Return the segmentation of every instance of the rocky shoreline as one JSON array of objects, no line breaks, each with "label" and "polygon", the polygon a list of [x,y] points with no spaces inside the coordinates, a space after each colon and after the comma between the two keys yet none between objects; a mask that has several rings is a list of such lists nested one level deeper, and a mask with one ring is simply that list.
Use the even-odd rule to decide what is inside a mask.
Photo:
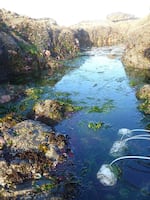
[{"label": "rocky shoreline", "polygon": [[[69,136],[61,133],[57,133],[53,128],[54,124],[65,118],[70,113],[75,112],[73,105],[59,103],[58,101],[46,100],[41,103],[37,103],[31,112],[35,113],[34,119],[24,119],[15,112],[10,113],[1,118],[0,119],[0,199],[48,199],[54,198],[57,199],[72,199],[74,192],[78,187],[78,181],[72,171],[73,164],[72,159],[73,153],[70,146]],[[69,193],[68,194],[68,190],[73,192]],[[44,119],[44,123],[40,122]]]},{"label": "rocky shoreline", "polygon": [[[62,61],[72,58],[79,55],[83,49],[90,48],[93,46],[97,47],[119,45],[125,46],[122,61],[126,68],[146,69],[150,69],[150,43],[149,39],[150,31],[150,15],[142,19],[137,19],[130,15],[124,15],[120,13],[116,15],[109,15],[106,21],[85,22],[69,27],[60,27],[53,19],[33,19],[26,17],[4,10],[0,10],[0,83],[8,82],[7,87],[0,89],[0,103],[1,109],[7,102],[16,101],[26,96],[38,100],[38,91],[34,91],[23,86],[19,85],[16,87],[9,83],[17,77],[26,76],[37,76],[46,68],[49,72],[49,76],[53,76],[53,72],[60,69],[63,65]],[[30,112],[25,115],[21,115],[14,111],[9,112],[0,118],[0,199],[48,199],[63,200],[72,199],[79,183],[72,171],[67,170],[64,176],[65,167],[69,165],[73,166],[71,159],[73,155],[70,145],[68,136],[61,133],[57,133],[54,129],[55,124],[68,117],[79,109],[70,104],[55,100],[45,99],[34,104],[31,108]],[[150,86],[146,85],[137,92],[137,96],[142,102],[139,109],[146,114],[150,114],[150,100],[149,96]],[[110,53],[109,57],[113,58],[120,53],[120,48]],[[19,106],[20,112],[23,112],[28,104]],[[29,185],[26,187],[22,186],[25,184]]]},{"label": "rocky shoreline", "polygon": [[82,22],[73,26],[67,27],[62,27],[57,24],[55,20],[51,19],[34,19],[20,15],[1,9],[0,12],[0,67],[1,72],[0,77],[0,81],[11,80],[15,76],[24,74],[28,75],[37,73],[46,68],[51,69],[57,68],[60,64],[59,61],[77,56],[82,49],[94,46],[96,47],[109,46],[120,44],[125,44],[126,49],[122,59],[123,64],[127,67],[147,69],[150,69],[149,51],[150,45],[149,39],[150,31],[150,15],[142,19],[138,19],[131,15],[120,13],[109,15],[106,21],[92,21]]}]

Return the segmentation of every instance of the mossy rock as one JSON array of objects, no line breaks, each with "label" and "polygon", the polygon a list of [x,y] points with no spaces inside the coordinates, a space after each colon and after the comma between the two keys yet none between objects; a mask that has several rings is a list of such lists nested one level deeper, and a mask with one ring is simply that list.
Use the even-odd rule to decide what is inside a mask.
[{"label": "mossy rock", "polygon": [[[52,131],[51,127],[37,121],[31,120],[25,120],[15,125],[7,130],[2,130],[1,142],[4,142],[4,146],[1,150],[0,171],[0,199],[26,199],[26,195],[30,195],[30,199],[38,199],[36,198],[32,198],[35,194],[35,190],[40,196],[43,191],[47,191],[50,195],[52,189],[57,186],[58,182],[56,181],[60,174],[59,170],[56,170],[57,163],[59,166],[66,161],[67,161],[69,150],[72,151],[69,147],[69,142],[68,137],[62,134]],[[36,188],[36,182],[41,182],[41,187]]]},{"label": "mossy rock", "polygon": [[144,113],[145,114],[150,114],[150,85],[148,84],[145,85],[137,91],[136,95],[138,99],[139,98],[140,100],[144,100],[143,101],[139,106],[140,111]]},{"label": "mossy rock", "polygon": [[62,102],[55,100],[50,100],[46,99],[48,100],[44,100],[35,104],[33,108],[34,116],[34,117],[40,121],[41,121],[49,125],[53,125],[52,126],[56,124],[60,121],[67,117],[69,113],[71,113],[77,110],[74,106],[68,103]]},{"label": "mossy rock", "polygon": [[140,111],[141,111],[145,114],[150,114],[150,99],[145,100],[144,102],[139,105],[139,107]]},{"label": "mossy rock", "polygon": [[145,85],[139,89],[137,93],[136,92],[136,96],[140,99],[150,99],[150,85],[148,84]]}]

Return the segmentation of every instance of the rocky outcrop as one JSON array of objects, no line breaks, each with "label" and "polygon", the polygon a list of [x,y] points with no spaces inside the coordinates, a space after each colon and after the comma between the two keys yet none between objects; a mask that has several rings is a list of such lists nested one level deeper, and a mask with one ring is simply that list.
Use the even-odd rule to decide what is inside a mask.
[{"label": "rocky outcrop", "polygon": [[18,75],[19,77],[23,74],[35,76],[39,76],[41,71],[46,68],[51,69],[59,67],[59,60],[71,58],[78,55],[79,51],[88,47],[97,46],[97,47],[106,46],[110,46],[118,44],[126,44],[126,50],[122,60],[125,66],[139,68],[150,68],[149,62],[150,56],[149,31],[150,29],[149,16],[142,20],[137,20],[134,16],[122,13],[113,14],[108,16],[106,21],[85,21],[70,27],[60,27],[53,19],[34,19],[20,15],[1,9],[0,14],[0,81],[11,80]]},{"label": "rocky outcrop", "polygon": [[34,74],[45,68],[49,68],[54,67],[54,63],[56,63],[56,67],[58,62],[53,62],[53,60],[56,60],[73,57],[79,52],[79,46],[77,38],[75,38],[75,32],[69,28],[63,28],[58,26],[54,20],[48,19],[40,19],[38,20],[27,17],[21,16],[15,13],[9,12],[2,9],[0,12],[0,72],[0,81],[3,81],[7,79],[11,80],[14,76],[24,74]]},{"label": "rocky outcrop", "polygon": [[[132,15],[127,14],[123,13],[116,13],[112,14],[107,17],[107,21],[91,21],[83,22],[72,27],[77,30],[80,28],[80,29],[84,29],[88,35],[87,39],[88,37],[88,45],[89,43],[93,46],[109,46],[119,44],[125,44],[126,46],[126,50],[123,56],[122,60],[123,64],[127,67],[146,69],[150,69],[150,45],[149,41],[150,31],[150,15],[146,17],[143,19],[138,19]],[[84,43],[85,42],[83,38],[80,38],[80,43]]]},{"label": "rocky outcrop", "polygon": [[129,20],[133,20],[137,19],[135,16],[127,13],[117,12],[107,15],[107,19],[110,21],[115,22],[125,21]]},{"label": "rocky outcrop", "polygon": [[142,100],[142,102],[139,106],[139,109],[146,114],[150,114],[150,85],[148,84],[146,84],[137,91],[137,95],[136,93],[138,99]]},{"label": "rocky outcrop", "polygon": [[65,103],[54,100],[47,100],[49,99],[45,100],[35,104],[35,106],[33,108],[34,114],[34,118],[45,123],[49,125],[54,125],[69,115],[69,113],[73,112],[75,111],[75,107],[74,107],[70,104]]},{"label": "rocky outcrop", "polygon": [[150,85],[148,84],[145,85],[139,89],[139,91],[137,93],[137,97],[140,99],[150,99]]},{"label": "rocky outcrop", "polygon": [[87,41],[87,47],[94,46],[98,47],[107,46],[111,46],[113,45],[125,43],[127,39],[129,36],[129,34],[128,34],[131,27],[132,27],[136,20],[131,18],[130,17],[130,21],[128,17],[125,18],[124,16],[124,18],[114,22],[112,20],[90,21],[84,21],[71,27],[72,29],[76,30],[77,34],[83,29],[86,34],[86,41],[84,37],[80,37],[79,42],[80,40],[80,44],[83,44],[84,42],[84,47]]},{"label": "rocky outcrop", "polygon": [[150,39],[149,41],[150,33],[150,15],[145,18],[136,22],[132,28],[130,29],[129,36],[126,43],[126,50],[123,56],[122,61],[126,67],[138,68],[145,69],[150,69],[150,55],[149,51],[150,47]]},{"label": "rocky outcrop", "polygon": [[[48,193],[51,198],[53,187],[56,190],[58,183],[56,178],[60,176],[60,172],[55,171],[57,165],[60,165],[66,161],[68,156],[69,151],[69,145],[67,136],[52,131],[51,127],[37,121],[29,120],[25,120],[13,126],[11,129],[3,130],[0,137],[0,157],[1,155],[0,164],[0,198],[5,200],[5,197],[10,199],[27,198],[28,195],[30,195],[30,199],[36,199],[36,194],[40,195],[42,199],[50,199],[48,198],[44,198],[44,194]],[[38,181],[42,180],[39,186]],[[24,183],[24,187],[20,186]],[[37,193],[41,193],[45,193],[42,195]]]},{"label": "rocky outcrop", "polygon": [[[84,47],[88,47],[95,46],[99,47],[104,46],[109,46],[114,45],[120,43],[118,40],[120,40],[120,32],[114,28],[112,23],[108,21],[85,21],[71,27],[80,35],[82,29],[82,32],[86,33],[86,35],[86,37],[79,37],[80,44],[84,44]],[[81,34],[84,36],[85,34]]]}]

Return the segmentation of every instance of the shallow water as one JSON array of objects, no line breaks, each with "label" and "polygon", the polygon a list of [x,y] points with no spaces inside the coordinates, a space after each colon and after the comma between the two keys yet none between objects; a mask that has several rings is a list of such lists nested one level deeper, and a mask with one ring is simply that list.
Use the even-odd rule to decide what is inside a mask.
[{"label": "shallow water", "polygon": [[[69,116],[55,127],[56,131],[69,135],[71,146],[73,153],[72,157],[74,165],[73,169],[75,174],[81,185],[75,196],[75,200],[133,200],[148,200],[150,197],[150,162],[141,160],[127,160],[119,161],[117,164],[121,172],[116,185],[112,187],[103,186],[96,177],[98,171],[102,164],[108,164],[114,159],[109,153],[112,146],[115,141],[120,139],[117,133],[120,128],[126,128],[130,129],[139,128],[145,128],[150,121],[149,116],[144,116],[138,109],[139,102],[135,96],[137,87],[149,82],[149,78],[146,73],[139,73],[133,70],[125,70],[122,64],[119,56],[113,59],[108,56],[114,47],[104,47],[102,48],[94,48],[86,52],[81,56],[72,60],[65,62],[66,68],[61,70],[55,77],[48,76],[33,83],[29,83],[26,87],[29,88],[35,88],[36,90],[33,97],[22,101],[18,102],[17,106],[22,108],[26,107],[30,110],[37,99],[45,99],[52,98],[74,103],[72,104],[83,107],[83,109]],[[136,140],[128,142],[128,149],[125,153],[125,155],[149,155],[149,141],[141,140],[143,141]],[[92,128],[91,123],[96,123],[101,125],[102,127]],[[26,114],[26,109],[22,109],[22,114]]]},{"label": "shallow water", "polygon": [[[120,57],[116,57],[115,59],[111,59],[107,56],[111,49],[109,48],[102,48],[98,49],[94,48],[89,52],[87,52],[86,56],[74,59],[66,64],[75,67],[58,82],[56,84],[53,89],[56,93],[60,91],[68,94],[68,98],[69,98],[78,105],[85,108],[62,122],[56,127],[56,130],[68,134],[71,138],[71,143],[74,153],[74,160],[76,167],[76,172],[78,177],[81,177],[81,182],[83,186],[79,195],[77,195],[76,200],[101,200],[116,200],[135,199],[142,200],[150,198],[150,162],[145,161],[127,160],[121,161],[117,163],[121,170],[121,174],[116,185],[112,187],[103,186],[96,177],[96,175],[101,165],[105,163],[110,163],[114,158],[109,153],[110,149],[115,141],[121,138],[117,134],[118,129],[126,127],[130,129],[139,128],[144,128],[149,120],[140,113],[137,107],[139,103],[135,95],[136,91],[136,87],[142,85],[145,80],[142,76],[127,76],[126,72],[120,60]],[[149,155],[149,141],[129,141],[129,149],[126,153],[126,155]],[[103,122],[102,128],[94,130],[88,127],[89,122],[95,122],[93,123]],[[98,112],[91,110],[94,106],[105,108]],[[132,86],[133,79],[136,83],[136,85]]]}]

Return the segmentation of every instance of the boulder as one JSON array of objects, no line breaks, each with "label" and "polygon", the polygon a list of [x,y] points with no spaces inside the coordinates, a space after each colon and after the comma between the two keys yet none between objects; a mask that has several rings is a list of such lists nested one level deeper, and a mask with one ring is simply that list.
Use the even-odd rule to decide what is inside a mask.
[{"label": "boulder", "polygon": [[33,108],[34,114],[34,118],[45,123],[49,125],[53,125],[57,123],[66,117],[67,115],[75,110],[73,106],[70,104],[65,104],[65,103],[54,100],[50,100],[49,99],[36,103],[35,106]]},{"label": "boulder", "polygon": [[121,47],[117,46],[119,47],[114,47],[111,51],[109,55],[108,53],[108,57],[111,58],[121,57],[123,55],[124,51],[124,46],[119,46]]},{"label": "boulder", "polygon": [[150,84],[147,84],[145,85],[138,90],[136,95],[138,95],[136,96],[140,99],[150,99]]},{"label": "boulder", "polygon": [[150,99],[145,100],[143,103],[142,102],[139,106],[139,110],[145,114],[148,115],[150,115]]},{"label": "boulder", "polygon": [[[0,153],[1,157],[0,162],[0,187],[1,197],[9,197],[9,194],[13,198],[21,196],[25,197],[28,193],[27,190],[25,194],[26,183],[28,183],[27,187],[30,192],[30,196],[32,199],[35,192],[35,187],[31,182],[42,179],[44,185],[44,178],[46,183],[50,182],[52,188],[56,181],[53,182],[52,175],[55,172],[51,172],[56,168],[57,165],[62,163],[67,160],[68,150],[69,145],[67,136],[52,131],[51,127],[37,121],[30,120],[26,120],[17,124],[10,129],[2,131],[2,136],[0,136],[1,149]],[[24,183],[24,187],[19,187]],[[8,190],[4,190],[5,187]]]},{"label": "boulder", "polygon": [[150,85],[148,84],[146,84],[137,91],[136,95],[138,99],[142,100],[142,102],[139,106],[139,108],[142,112],[146,114],[150,114]]}]

